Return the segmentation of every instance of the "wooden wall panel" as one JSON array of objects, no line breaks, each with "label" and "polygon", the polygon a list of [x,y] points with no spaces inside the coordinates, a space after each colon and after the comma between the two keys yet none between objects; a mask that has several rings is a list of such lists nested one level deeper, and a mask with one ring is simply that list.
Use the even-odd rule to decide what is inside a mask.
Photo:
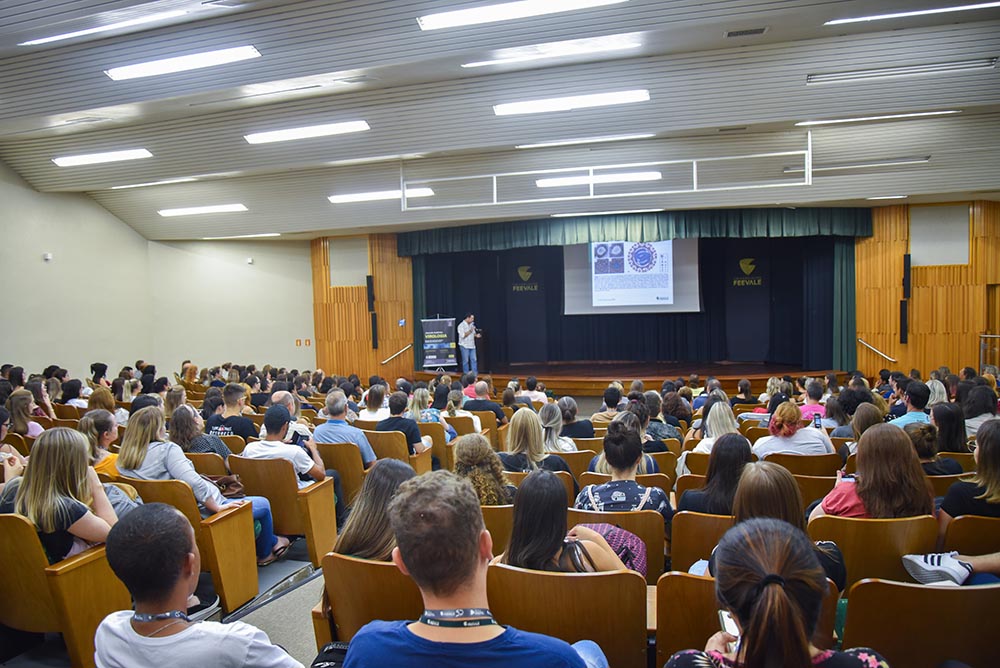
[{"label": "wooden wall panel", "polygon": [[[414,363],[412,349],[385,365],[380,362],[413,341],[411,259],[396,257],[396,235],[368,235],[368,270],[374,279],[376,312],[378,316],[379,349],[373,350],[366,287],[330,287],[329,238],[314,239],[312,243],[312,259],[317,367],[324,369],[327,374],[348,375],[355,372],[364,379],[375,373],[390,379],[400,376],[412,376]],[[399,319],[405,319],[405,327],[398,326]]]},{"label": "wooden wall panel", "polygon": [[858,336],[897,360],[896,364],[890,363],[863,347],[858,348],[858,367],[870,376],[883,367],[907,371],[918,367],[924,374],[944,363],[954,370],[967,365],[977,367],[979,353],[978,334],[988,330],[987,286],[1000,281],[1000,204],[994,202],[975,202],[970,205],[970,225],[968,230],[956,230],[956,234],[970,234],[970,261],[968,265],[915,267],[912,271],[912,293],[909,306],[909,344],[899,344],[899,302],[902,298],[902,257],[909,249],[909,205],[880,207],[873,210],[873,236],[856,242],[856,266],[857,328]]}]

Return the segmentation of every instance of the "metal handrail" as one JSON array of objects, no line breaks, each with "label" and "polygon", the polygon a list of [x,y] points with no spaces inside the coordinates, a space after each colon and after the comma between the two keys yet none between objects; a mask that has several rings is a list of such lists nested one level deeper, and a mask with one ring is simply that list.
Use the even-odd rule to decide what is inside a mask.
[{"label": "metal handrail", "polygon": [[379,364],[384,365],[391,361],[411,348],[412,348],[412,344],[409,344]]},{"label": "metal handrail", "polygon": [[897,363],[898,361],[879,350],[859,337],[856,341],[890,362]]}]

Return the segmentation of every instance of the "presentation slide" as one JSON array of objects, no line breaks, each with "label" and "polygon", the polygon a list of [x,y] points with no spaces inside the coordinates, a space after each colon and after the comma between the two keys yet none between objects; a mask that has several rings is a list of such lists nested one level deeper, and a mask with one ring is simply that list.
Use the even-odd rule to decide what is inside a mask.
[{"label": "presentation slide", "polygon": [[591,244],[592,303],[593,307],[673,305],[673,271],[672,240],[654,242],[634,242],[616,241]]},{"label": "presentation slide", "polygon": [[563,250],[564,266],[564,315],[594,315],[632,313],[673,313],[698,312],[702,310],[699,275],[698,239],[676,239],[672,241],[640,243],[636,242],[616,241],[565,246]]}]

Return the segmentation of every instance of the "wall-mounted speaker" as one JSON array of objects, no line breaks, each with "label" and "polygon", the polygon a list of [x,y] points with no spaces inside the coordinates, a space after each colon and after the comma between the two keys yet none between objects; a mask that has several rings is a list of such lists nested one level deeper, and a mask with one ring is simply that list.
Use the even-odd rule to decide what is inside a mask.
[{"label": "wall-mounted speaker", "polygon": [[908,301],[904,299],[900,301],[900,344],[908,344]]},{"label": "wall-mounted speaker", "polygon": [[378,341],[377,318],[377,314],[373,311],[371,311],[370,314],[372,345],[373,349],[378,349]]},{"label": "wall-mounted speaker", "polygon": [[371,275],[367,275],[366,278],[367,295],[368,305],[368,309],[370,312],[375,310],[375,296],[373,276]]},{"label": "wall-mounted speaker", "polygon": [[904,299],[909,299],[911,296],[911,255],[906,253],[903,257],[903,295]]}]

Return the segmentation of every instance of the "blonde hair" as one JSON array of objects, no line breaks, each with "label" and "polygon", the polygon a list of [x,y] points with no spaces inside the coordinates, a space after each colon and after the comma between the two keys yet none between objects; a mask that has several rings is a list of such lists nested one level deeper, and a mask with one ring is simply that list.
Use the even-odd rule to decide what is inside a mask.
[{"label": "blonde hair", "polygon": [[134,398],[141,394],[141,382],[136,379],[128,379],[123,383],[122,392],[122,402],[129,402]]},{"label": "blonde hair", "polygon": [[184,387],[180,385],[174,385],[167,391],[164,403],[164,415],[166,419],[169,419],[178,406],[185,403],[186,399],[186,391]]},{"label": "blonde hair", "polygon": [[114,413],[116,406],[114,398],[111,392],[108,388],[101,386],[97,386],[93,391],[91,395],[88,399],[88,411],[99,410],[103,410]]},{"label": "blonde hair", "polygon": [[428,409],[430,402],[430,392],[425,388],[418,388],[414,390],[408,407],[411,414],[412,419],[420,421],[420,416],[422,411]]},{"label": "blonde hair", "polygon": [[[611,421],[620,423],[626,428],[641,434],[641,425],[637,416],[633,413],[626,411],[617,414]],[[608,475],[613,474],[613,467],[608,463],[602,447],[595,464],[595,472]],[[644,451],[639,460],[637,471],[637,475],[643,475],[648,473],[647,466],[647,456]]]},{"label": "blonde hair", "polygon": [[561,452],[559,445],[560,432],[563,425],[562,412],[556,403],[546,403],[539,412],[538,416],[543,428],[543,446],[546,451],[556,453]]},{"label": "blonde hair", "polygon": [[131,415],[121,446],[118,459],[119,470],[133,470],[141,467],[146,457],[149,444],[160,439],[164,426],[164,419],[162,411],[156,406],[148,406]]},{"label": "blonde hair", "polygon": [[705,424],[707,435],[714,439],[730,433],[739,433],[739,425],[731,408],[728,402],[724,401],[718,401],[713,404],[705,420]]},{"label": "blonde hair", "polygon": [[770,377],[767,382],[765,392],[770,398],[781,392],[780,391],[781,379],[777,377]]},{"label": "blonde hair", "polygon": [[537,414],[529,410],[519,410],[514,413],[511,419],[508,434],[508,451],[513,454],[525,454],[528,462],[528,468],[532,470],[538,468],[538,463],[545,459],[547,455],[543,446],[543,430]]},{"label": "blonde hair", "polygon": [[502,463],[485,437],[479,434],[467,434],[458,438],[455,443],[455,472],[458,476],[468,479],[477,493],[481,505],[503,505],[510,502],[503,486],[510,484],[503,471]]},{"label": "blonde hair", "polygon": [[25,470],[15,498],[15,511],[31,520],[42,533],[51,533],[57,530],[57,526],[64,513],[63,499],[67,497],[89,506],[93,502],[88,480],[88,447],[86,438],[77,431],[66,428],[53,428],[40,435],[32,447],[30,464]]},{"label": "blonde hair", "polygon": [[936,405],[946,403],[948,402],[948,398],[947,391],[943,383],[939,380],[935,379],[931,379],[926,383],[930,391],[930,396],[927,404],[927,408],[930,408]]},{"label": "blonde hair", "polygon": [[455,416],[458,409],[461,409],[463,402],[463,393],[457,390],[453,390],[449,392],[447,402],[446,411],[449,416]]},{"label": "blonde hair", "polygon": [[20,389],[11,393],[7,401],[7,407],[10,413],[12,425],[11,431],[22,436],[26,436],[28,432],[28,425],[32,422],[29,408],[34,398],[31,392],[25,389]]}]

